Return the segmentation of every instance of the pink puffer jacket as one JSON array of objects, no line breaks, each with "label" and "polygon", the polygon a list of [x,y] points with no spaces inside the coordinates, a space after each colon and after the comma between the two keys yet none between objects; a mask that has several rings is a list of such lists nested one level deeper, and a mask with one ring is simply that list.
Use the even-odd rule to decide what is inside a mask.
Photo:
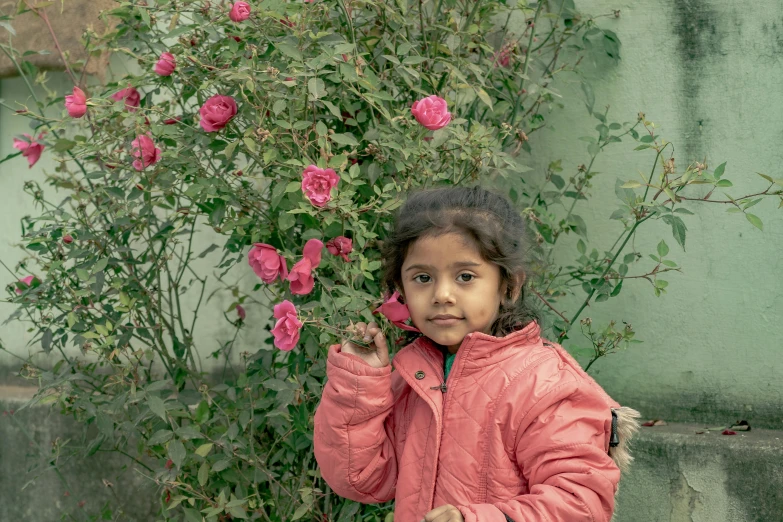
[{"label": "pink puffer jacket", "polygon": [[[378,503],[395,499],[394,522],[420,522],[426,513],[446,503],[458,507],[466,522],[603,521],[611,520],[621,467],[631,462],[625,443],[638,426],[635,411],[621,407],[559,346],[541,339],[539,326],[534,322],[502,339],[478,332],[465,336],[443,389],[443,354],[428,338],[421,337],[395,354],[391,367],[373,368],[356,356],[341,352],[339,344],[329,347],[326,385],[315,415],[314,450],[323,478],[338,495],[364,503]],[[616,430],[621,444],[610,447],[614,411],[621,421]]]}]

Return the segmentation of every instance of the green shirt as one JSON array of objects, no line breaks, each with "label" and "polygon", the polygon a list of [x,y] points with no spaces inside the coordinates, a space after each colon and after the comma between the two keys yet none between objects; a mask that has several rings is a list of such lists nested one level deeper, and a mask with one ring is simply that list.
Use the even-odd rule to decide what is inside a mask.
[{"label": "green shirt", "polygon": [[447,351],[445,352],[444,367],[444,383],[452,367],[456,354],[452,354]]}]

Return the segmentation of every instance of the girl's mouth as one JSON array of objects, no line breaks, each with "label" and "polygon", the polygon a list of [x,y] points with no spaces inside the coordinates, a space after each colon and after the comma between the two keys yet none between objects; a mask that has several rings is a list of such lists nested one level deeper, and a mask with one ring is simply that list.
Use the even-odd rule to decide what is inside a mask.
[{"label": "girl's mouth", "polygon": [[439,326],[451,326],[457,324],[464,319],[453,316],[443,316],[436,316],[430,319],[431,322]]}]

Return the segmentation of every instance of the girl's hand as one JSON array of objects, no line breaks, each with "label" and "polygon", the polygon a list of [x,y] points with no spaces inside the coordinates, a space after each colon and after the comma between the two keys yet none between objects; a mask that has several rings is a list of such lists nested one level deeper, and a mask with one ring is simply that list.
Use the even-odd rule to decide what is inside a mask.
[{"label": "girl's hand", "polygon": [[443,505],[426,514],[424,518],[421,522],[464,522],[464,519],[459,509],[452,505]]},{"label": "girl's hand", "polygon": [[344,340],[341,348],[343,352],[355,355],[359,357],[372,367],[379,368],[384,367],[389,365],[389,359],[388,348],[385,337],[379,326],[374,321],[367,325],[361,322],[355,325],[353,329],[357,336],[361,336],[363,342],[369,343],[369,348],[364,348],[353,343],[348,340]]}]

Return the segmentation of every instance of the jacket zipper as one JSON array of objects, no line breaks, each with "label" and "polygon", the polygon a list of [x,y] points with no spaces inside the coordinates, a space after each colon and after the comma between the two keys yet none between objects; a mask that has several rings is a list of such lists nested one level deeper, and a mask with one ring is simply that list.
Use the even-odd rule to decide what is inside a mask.
[{"label": "jacket zipper", "polygon": [[[444,396],[443,403],[443,409],[441,417],[442,421],[438,436],[436,451],[436,457],[435,470],[433,479],[432,496],[433,503],[437,481],[439,466],[441,445],[443,432],[445,425],[445,413],[447,412],[448,398],[445,394],[448,389],[448,378],[455,374],[457,369],[457,358],[460,351],[462,351],[465,344],[463,339],[463,343],[458,350],[449,376],[442,381],[441,385],[429,388],[435,390],[440,389],[440,390]],[[445,374],[445,367],[441,365],[443,373]],[[444,364],[445,362],[445,354],[444,356]]]}]

